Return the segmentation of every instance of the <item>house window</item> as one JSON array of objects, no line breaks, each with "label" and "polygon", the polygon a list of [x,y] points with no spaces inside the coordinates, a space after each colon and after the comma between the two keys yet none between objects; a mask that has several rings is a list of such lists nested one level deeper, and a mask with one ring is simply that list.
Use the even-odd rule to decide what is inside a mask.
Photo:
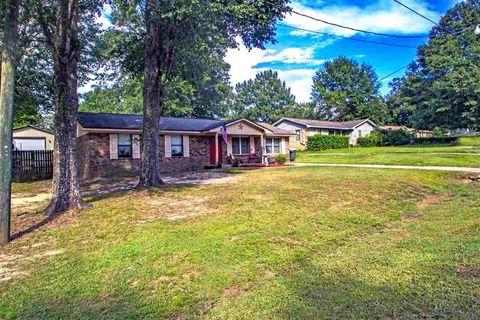
[{"label": "house window", "polygon": [[180,135],[175,135],[171,136],[171,155],[173,156],[182,157],[183,155],[183,137]]},{"label": "house window", "polygon": [[362,137],[362,132],[360,129],[358,132],[358,137]]},{"label": "house window", "polygon": [[276,153],[280,153],[280,138],[266,138],[266,153],[269,154]]},{"label": "house window", "polygon": [[249,138],[245,137],[232,137],[232,153],[235,155],[248,155],[250,150],[250,143]]},{"label": "house window", "polygon": [[300,141],[301,137],[301,130],[295,130],[296,137],[296,141]]},{"label": "house window", "polygon": [[128,134],[118,134],[118,157],[121,158],[128,158],[132,157],[132,135]]}]

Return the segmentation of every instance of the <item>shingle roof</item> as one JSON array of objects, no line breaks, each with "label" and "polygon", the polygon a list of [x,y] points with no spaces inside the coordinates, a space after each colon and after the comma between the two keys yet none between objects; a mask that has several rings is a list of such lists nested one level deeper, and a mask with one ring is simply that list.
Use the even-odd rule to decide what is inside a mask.
[{"label": "shingle roof", "polygon": [[[141,130],[143,129],[143,115],[103,113],[97,113],[79,112],[78,117],[78,121],[83,128],[110,129],[118,129]],[[197,119],[183,118],[163,117],[160,121],[160,129],[167,131],[207,131],[222,125],[224,121],[211,119]]]},{"label": "shingle roof", "polygon": [[322,128],[328,128],[341,129],[346,130],[355,128],[357,126],[362,123],[369,120],[365,119],[343,122],[326,121],[318,120],[303,119],[293,118],[284,118],[281,120],[284,120],[300,124],[307,126]]},{"label": "shingle roof", "polygon": [[293,132],[282,129],[266,123],[260,122],[257,123],[257,124],[271,131],[275,134],[280,135],[294,135],[294,133]]}]

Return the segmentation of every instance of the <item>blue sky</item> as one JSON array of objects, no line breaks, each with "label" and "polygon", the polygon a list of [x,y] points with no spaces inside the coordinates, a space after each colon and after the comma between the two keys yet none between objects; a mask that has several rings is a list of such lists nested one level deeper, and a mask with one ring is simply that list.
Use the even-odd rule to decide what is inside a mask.
[{"label": "blue sky", "polygon": [[[299,101],[308,101],[310,96],[311,78],[314,73],[325,61],[340,56],[344,56],[373,65],[380,78],[404,66],[416,57],[416,49],[383,46],[323,36],[278,26],[276,39],[278,43],[266,45],[266,50],[254,49],[249,51],[241,45],[238,50],[230,50],[225,60],[231,64],[230,76],[232,84],[252,78],[259,71],[270,68],[278,71],[280,78],[285,81]],[[298,0],[291,3],[294,10],[332,22],[360,29],[384,33],[410,35],[428,34],[432,24],[390,0],[354,0],[314,1]],[[402,39],[367,35],[331,26],[293,14],[278,23],[300,28],[368,40],[387,42],[416,47],[427,39]],[[419,0],[403,0],[404,3],[435,21],[460,0]],[[403,71],[382,82],[382,94],[388,93],[388,83],[393,77],[402,75]]]}]

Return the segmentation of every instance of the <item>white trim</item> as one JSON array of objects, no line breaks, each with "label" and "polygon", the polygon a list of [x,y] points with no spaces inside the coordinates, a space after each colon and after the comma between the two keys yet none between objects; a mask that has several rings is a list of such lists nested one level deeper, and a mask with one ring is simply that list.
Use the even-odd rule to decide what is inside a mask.
[{"label": "white trim", "polygon": [[186,157],[190,157],[190,146],[189,141],[190,143],[190,137],[188,135],[184,135],[182,136],[183,142],[183,156]]},{"label": "white trim", "polygon": [[132,134],[132,158],[135,159],[139,159],[141,158],[140,149],[140,135],[138,135],[134,134],[133,136]]},{"label": "white trim", "polygon": [[115,133],[109,135],[109,143],[110,155],[110,159],[118,159],[118,135]]},{"label": "white trim", "polygon": [[164,138],[164,150],[165,156],[166,158],[170,158],[172,157],[171,152],[171,136],[169,135],[165,135]]},{"label": "white trim", "polygon": [[215,148],[215,166],[218,165],[219,161],[219,155],[218,157],[219,149],[218,147],[219,143],[219,136],[217,133],[214,138]]},{"label": "white trim", "polygon": [[228,136],[227,142],[228,140],[227,147],[227,155],[230,155],[228,156],[232,155],[232,137],[230,136]]},{"label": "white trim", "polygon": [[[282,153],[282,141],[285,139],[278,137],[266,137],[265,140],[265,154],[268,155],[274,155]],[[275,148],[274,139],[279,139],[280,141],[279,149],[280,147],[279,153],[275,152]],[[272,152],[268,153],[266,149],[267,145],[267,139],[270,139],[272,144],[271,143]]]},{"label": "white trim", "polygon": [[255,148],[255,143],[254,136],[250,136],[250,142],[249,140],[250,146],[249,144],[250,150],[250,154],[254,154],[256,153]]}]

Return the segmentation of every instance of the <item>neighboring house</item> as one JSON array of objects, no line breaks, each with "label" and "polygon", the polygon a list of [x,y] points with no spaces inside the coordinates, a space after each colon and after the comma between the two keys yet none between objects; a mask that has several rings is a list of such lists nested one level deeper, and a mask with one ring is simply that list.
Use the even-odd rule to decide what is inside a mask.
[{"label": "neighboring house", "polygon": [[[273,126],[262,123],[257,123],[244,119],[225,121],[221,120],[203,119],[165,118],[160,120],[160,143],[159,148],[162,172],[202,169],[208,166],[231,163],[231,155],[240,159],[242,163],[261,163],[264,156],[268,157],[270,161],[274,161],[276,154],[289,154],[289,139],[292,133]],[[83,178],[102,176],[123,172],[134,173],[139,171],[142,157],[142,142],[143,116],[137,115],[80,112],[78,116],[77,137],[78,144],[79,176]],[[228,139],[228,143],[224,142],[221,129],[226,124]]]},{"label": "neighboring house", "polygon": [[25,126],[19,127],[13,129],[13,146],[14,150],[30,151],[31,150],[53,150],[54,139],[54,135],[51,131],[39,128],[29,125]]},{"label": "neighboring house", "polygon": [[274,124],[274,126],[291,132],[296,134],[290,140],[290,148],[295,149],[305,149],[307,144],[308,137],[318,134],[327,135],[348,135],[350,138],[349,144],[352,146],[356,145],[358,137],[367,136],[375,130],[376,126],[373,122],[367,119],[344,122],[339,122],[315,120],[290,118],[282,118]]},{"label": "neighboring house", "polygon": [[404,130],[415,135],[416,138],[429,138],[433,137],[433,132],[428,130],[418,130],[404,126],[382,126],[379,128],[383,131],[393,131]]}]

